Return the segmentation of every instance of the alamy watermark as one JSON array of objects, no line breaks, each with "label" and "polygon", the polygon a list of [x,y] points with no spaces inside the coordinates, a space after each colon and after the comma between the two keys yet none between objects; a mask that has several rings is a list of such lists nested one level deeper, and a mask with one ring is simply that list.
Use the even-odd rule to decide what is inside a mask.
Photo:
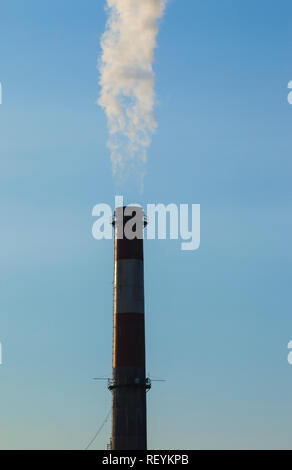
[{"label": "alamy watermark", "polygon": [[291,366],[292,364],[292,341],[289,341],[288,345],[288,349],[289,351],[287,359],[288,359],[288,362]]},{"label": "alamy watermark", "polygon": [[[292,91],[290,91],[288,95],[288,103],[292,105]],[[292,90],[292,82],[291,80],[288,84],[288,89]]]},{"label": "alamy watermark", "polygon": [[[164,240],[168,239],[173,240],[181,240],[181,251],[193,251],[198,249],[200,245],[200,204],[171,204],[165,205],[160,203],[156,204],[147,204],[145,212],[145,221],[143,221],[135,209],[140,208],[139,204],[124,206],[123,196],[115,196],[115,209],[113,211],[110,205],[102,203],[95,205],[92,211],[92,216],[97,218],[92,227],[92,231],[93,237],[97,240],[111,240],[113,237],[112,220],[122,209],[123,213],[122,218],[127,217],[127,223],[121,227],[123,233],[118,233],[118,238],[126,238],[131,240],[135,238],[144,238],[148,240]],[[138,226],[145,223],[145,234],[143,234],[143,227],[140,231]]]}]

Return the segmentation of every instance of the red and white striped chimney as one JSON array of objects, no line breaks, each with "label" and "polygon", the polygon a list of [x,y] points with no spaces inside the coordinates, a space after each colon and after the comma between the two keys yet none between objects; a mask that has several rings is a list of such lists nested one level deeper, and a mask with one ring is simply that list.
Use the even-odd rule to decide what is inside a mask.
[{"label": "red and white striped chimney", "polygon": [[[112,450],[145,450],[147,446],[146,399],[146,392],[150,387],[150,383],[145,374],[145,333],[144,310],[144,274],[143,251],[143,232],[145,224],[144,213],[141,207],[131,206],[132,215],[127,214],[130,206],[116,209],[113,223],[115,230],[114,290],[114,328],[113,351],[113,379],[110,385],[113,395],[112,426]],[[129,238],[128,230],[133,234],[133,229],[135,233]]]}]

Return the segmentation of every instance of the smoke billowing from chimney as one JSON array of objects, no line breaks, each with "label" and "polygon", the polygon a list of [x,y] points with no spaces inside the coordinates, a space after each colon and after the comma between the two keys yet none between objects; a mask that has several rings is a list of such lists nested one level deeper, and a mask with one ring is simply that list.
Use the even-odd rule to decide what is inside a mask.
[{"label": "smoke billowing from chimney", "polygon": [[107,117],[110,136],[108,143],[111,154],[113,172],[121,177],[126,176],[133,168],[143,173],[142,169],[147,159],[147,149],[151,141],[151,137],[157,126],[153,113],[155,101],[155,94],[154,90],[155,78],[152,66],[158,30],[158,20],[163,16],[166,0],[107,0],[109,15],[106,30],[101,39],[102,55],[100,65],[100,78],[101,92],[99,103],[105,111]]}]

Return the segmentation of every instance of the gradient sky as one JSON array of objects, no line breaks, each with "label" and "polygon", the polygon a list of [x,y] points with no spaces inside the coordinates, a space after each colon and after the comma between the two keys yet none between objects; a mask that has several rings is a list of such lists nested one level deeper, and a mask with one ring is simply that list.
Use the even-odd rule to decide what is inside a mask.
[{"label": "gradient sky", "polygon": [[[292,108],[287,101],[287,84],[292,78],[292,3],[287,0],[171,0],[161,25],[155,62],[158,102],[156,115],[159,125],[150,148],[142,203],[201,203],[201,248],[194,252],[181,252],[179,241],[147,241],[145,248],[147,369],[152,377],[164,377],[167,382],[155,382],[148,396],[149,449],[291,448],[292,398],[292,368],[287,361],[287,344],[292,338],[291,263],[291,170]],[[3,85],[3,103],[0,107],[0,338],[3,348],[3,363],[0,367],[0,449],[83,449],[107,414],[112,400],[105,383],[91,380],[94,376],[111,375],[113,242],[94,240],[91,234],[93,205],[102,202],[113,205],[115,194],[138,198],[132,189],[117,187],[111,174],[105,115],[95,103],[99,94],[97,63],[100,39],[106,20],[103,0],[25,0],[2,0],[0,16],[0,80]],[[111,432],[108,422],[92,448],[105,448]]]}]

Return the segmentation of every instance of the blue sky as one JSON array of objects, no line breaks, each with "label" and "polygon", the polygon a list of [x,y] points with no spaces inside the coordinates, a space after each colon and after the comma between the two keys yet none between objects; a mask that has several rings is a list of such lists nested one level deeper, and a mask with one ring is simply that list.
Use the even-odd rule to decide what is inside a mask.
[{"label": "blue sky", "polygon": [[[292,370],[287,361],[287,344],[292,338],[291,291],[291,151],[292,107],[287,103],[288,83],[292,78],[292,2],[221,0],[170,0],[161,25],[155,62],[158,128],[149,151],[142,203],[201,203],[201,248],[194,252],[181,252],[179,241],[147,241],[145,248],[147,367],[152,377],[165,377],[166,383],[155,382],[148,396],[149,448],[291,448],[290,430],[292,414]],[[106,121],[102,110],[95,103],[99,94],[97,63],[100,39],[106,20],[103,0],[72,1],[2,0],[0,22],[0,80],[3,86],[3,103],[0,107],[0,339],[3,349],[3,363],[0,367],[0,445],[2,449],[84,449],[109,410],[112,400],[105,383],[92,381],[93,376],[111,375],[113,243],[95,241],[91,234],[93,205],[102,202],[113,204],[115,194],[138,198],[132,189],[117,187],[112,176],[108,150]],[[108,423],[92,448],[105,448],[111,430]]]}]

